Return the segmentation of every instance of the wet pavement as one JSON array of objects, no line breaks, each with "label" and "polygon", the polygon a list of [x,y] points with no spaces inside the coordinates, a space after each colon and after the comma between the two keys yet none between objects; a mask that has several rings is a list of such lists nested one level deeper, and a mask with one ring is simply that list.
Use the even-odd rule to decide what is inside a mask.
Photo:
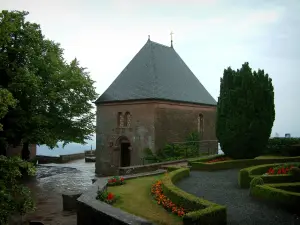
[{"label": "wet pavement", "polygon": [[[76,225],[76,212],[67,212],[62,210],[62,193],[70,191],[82,192],[92,185],[92,180],[95,176],[95,163],[85,163],[84,159],[81,160],[73,161],[69,163],[61,164],[46,164],[38,165],[36,178],[25,183],[31,190],[36,203],[36,211],[28,214],[23,218],[23,221],[38,221],[42,222],[46,225]],[[21,220],[20,218],[16,217],[14,219],[14,224]]]},{"label": "wet pavement", "polygon": [[92,180],[95,176],[95,163],[85,163],[84,159],[78,160],[63,164],[42,164],[37,166],[36,185],[40,187],[46,191],[50,191],[58,193],[62,193],[65,191],[84,191],[92,184]]}]

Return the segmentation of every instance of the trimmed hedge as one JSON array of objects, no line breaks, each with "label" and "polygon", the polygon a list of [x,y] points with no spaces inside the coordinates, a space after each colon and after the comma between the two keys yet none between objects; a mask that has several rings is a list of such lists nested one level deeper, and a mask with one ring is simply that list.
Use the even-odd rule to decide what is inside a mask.
[{"label": "trimmed hedge", "polygon": [[269,168],[281,165],[280,163],[275,163],[277,164],[267,164],[255,166],[250,167],[242,169],[239,172],[238,179],[238,183],[241,189],[242,188],[249,188],[250,186],[250,182],[251,182],[253,178],[262,176],[261,177],[265,183],[288,183],[296,181],[300,181],[298,180],[300,179],[295,176],[289,174],[283,175],[275,175],[261,176],[265,173],[266,173]]},{"label": "trimmed hedge", "polygon": [[265,154],[275,154],[287,156],[300,156],[300,138],[281,138],[277,137],[279,138],[270,138],[267,145],[266,149],[264,151]]},{"label": "trimmed hedge", "polygon": [[300,193],[298,192],[287,191],[283,189],[294,188],[292,189],[300,188],[300,184],[299,182],[297,183],[293,183],[271,184],[257,185],[255,186],[250,188],[250,195],[255,198],[262,199],[268,202],[278,204],[283,206],[294,211],[295,210],[299,212]]},{"label": "trimmed hedge", "polygon": [[183,207],[189,211],[183,218],[183,225],[214,224],[226,224],[227,218],[227,214],[226,207],[213,203],[201,198],[197,197],[185,192],[173,184],[185,177],[189,176],[190,170],[187,168],[181,168],[170,173],[162,179],[162,186],[164,194],[174,203]]},{"label": "trimmed hedge", "polygon": [[212,163],[205,163],[205,161],[189,161],[189,165],[190,165],[192,170],[196,170],[211,171],[228,169],[237,168],[243,168],[251,166],[266,164],[275,163],[297,162],[299,162],[300,161],[300,157],[284,157],[282,158],[272,158],[252,159],[231,160]]}]

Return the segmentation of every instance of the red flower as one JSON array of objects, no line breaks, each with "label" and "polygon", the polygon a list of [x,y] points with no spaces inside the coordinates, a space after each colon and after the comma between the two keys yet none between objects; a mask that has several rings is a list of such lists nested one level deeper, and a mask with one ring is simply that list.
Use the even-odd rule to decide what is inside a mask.
[{"label": "red flower", "polygon": [[108,193],[107,198],[107,200],[112,200],[114,197],[113,193]]},{"label": "red flower", "polygon": [[273,168],[269,168],[268,172],[266,172],[270,175],[274,174],[274,169]]},{"label": "red flower", "polygon": [[124,181],[124,178],[122,177],[119,179],[122,181]]}]

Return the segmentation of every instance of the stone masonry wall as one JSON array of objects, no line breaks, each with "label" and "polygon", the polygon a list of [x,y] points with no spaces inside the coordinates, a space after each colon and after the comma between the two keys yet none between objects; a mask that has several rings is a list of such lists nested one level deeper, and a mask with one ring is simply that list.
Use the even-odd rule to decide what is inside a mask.
[{"label": "stone masonry wall", "polygon": [[[9,157],[13,156],[17,156],[22,157],[21,153],[22,151],[22,145],[20,145],[15,147],[11,146],[8,147],[6,155]],[[32,159],[36,157],[37,145],[35,144],[30,144],[29,148],[30,150],[30,159]]]},{"label": "stone masonry wall", "polygon": [[[203,115],[203,140],[216,140],[215,133],[215,121],[216,107],[201,106],[190,104],[176,103],[157,101],[143,101],[139,102],[102,104],[97,106],[97,119],[96,142],[96,173],[100,175],[109,175],[118,174],[118,168],[120,165],[120,154],[121,152],[118,139],[124,137],[130,141],[132,147],[131,154],[130,166],[141,165],[144,155],[143,151],[146,147],[152,149],[154,152],[163,147],[166,143],[180,141],[185,141],[187,135],[192,132],[198,130],[198,117],[200,113]],[[130,112],[130,124],[126,128],[124,117],[126,112]],[[121,112],[122,114],[121,120],[117,122]]]},{"label": "stone masonry wall", "polygon": [[203,136],[201,140],[216,140],[215,128],[216,112],[216,107],[210,106],[202,106],[189,104],[173,103],[159,103],[156,108],[155,119],[155,146],[156,150],[164,147],[166,143],[175,142],[181,142],[185,141],[188,134],[192,132],[199,131],[198,125],[198,120],[199,114],[203,114]]},{"label": "stone masonry wall", "polygon": [[[135,102],[133,103],[118,103],[102,105],[97,106],[97,119],[96,142],[96,174],[107,175],[117,174],[120,163],[120,149],[118,145],[118,138],[125,137],[130,141],[132,147],[130,165],[138,165],[142,164],[143,151],[142,150],[146,148],[154,148],[154,114],[155,104],[139,102]],[[121,122],[119,127],[118,122],[118,116],[121,111],[123,116],[124,116],[127,111],[131,116],[129,127],[125,127],[124,118]]]}]

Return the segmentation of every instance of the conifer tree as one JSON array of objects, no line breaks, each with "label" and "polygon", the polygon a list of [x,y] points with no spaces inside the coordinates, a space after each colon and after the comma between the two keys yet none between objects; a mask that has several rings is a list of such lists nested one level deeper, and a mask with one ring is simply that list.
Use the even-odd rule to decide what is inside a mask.
[{"label": "conifer tree", "polygon": [[275,117],[274,90],[272,83],[272,79],[263,70],[253,71],[252,70],[247,62],[243,64],[241,69],[235,71],[230,68],[225,69],[220,84],[220,95],[218,99],[217,111],[216,134],[223,152],[230,157],[238,159],[245,158],[253,158],[261,154],[266,146],[271,133]]}]

